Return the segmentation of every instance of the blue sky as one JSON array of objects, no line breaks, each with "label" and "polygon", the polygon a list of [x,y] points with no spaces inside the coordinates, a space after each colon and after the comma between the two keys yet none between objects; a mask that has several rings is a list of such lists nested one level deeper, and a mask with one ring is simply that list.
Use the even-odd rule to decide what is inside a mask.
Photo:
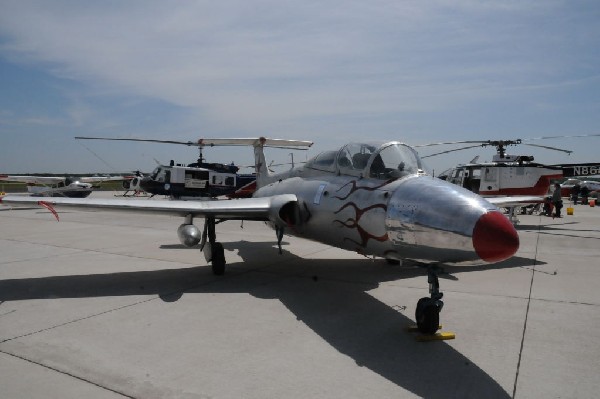
[{"label": "blue sky", "polygon": [[[184,146],[73,140],[76,135],[184,140],[213,137],[267,137],[313,140],[315,144],[308,156],[356,140],[397,140],[412,144],[462,140],[497,140],[562,135],[600,134],[600,3],[596,1],[414,1],[150,1],[0,1],[0,173],[74,173],[152,170],[157,161],[192,162],[198,151]],[[528,154],[545,163],[599,161],[600,137],[544,140],[536,143],[574,150],[573,155],[523,146],[511,148],[510,153]],[[437,172],[480,155],[482,160],[490,159],[494,151],[488,148],[463,151],[427,159]],[[251,149],[217,148],[205,151],[213,162],[253,163]],[[289,159],[288,150],[270,150],[266,156],[280,162]],[[420,151],[424,155],[454,147],[448,146]]]}]

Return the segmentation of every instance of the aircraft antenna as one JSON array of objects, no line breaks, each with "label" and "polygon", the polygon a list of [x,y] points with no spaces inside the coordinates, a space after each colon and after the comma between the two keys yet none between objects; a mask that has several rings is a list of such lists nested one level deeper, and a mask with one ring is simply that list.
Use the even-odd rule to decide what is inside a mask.
[{"label": "aircraft antenna", "polygon": [[83,147],[98,159],[114,172],[117,172],[117,169],[115,168],[107,162],[96,153],[86,146],[81,143],[78,143]]}]

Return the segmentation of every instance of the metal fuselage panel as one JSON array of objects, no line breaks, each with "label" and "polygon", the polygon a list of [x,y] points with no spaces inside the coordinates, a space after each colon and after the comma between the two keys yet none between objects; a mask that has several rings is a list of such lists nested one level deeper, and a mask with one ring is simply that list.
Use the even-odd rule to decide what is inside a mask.
[{"label": "metal fuselage panel", "polygon": [[257,190],[255,197],[292,193],[296,194],[301,215],[298,223],[287,228],[285,232],[363,254],[395,259],[412,259],[430,262],[460,262],[467,265],[471,261],[481,263],[471,243],[473,229],[479,217],[489,211],[497,208],[480,197],[462,188],[429,176],[410,176],[395,180],[383,180],[332,175],[329,179],[321,173],[320,178],[293,177],[272,183]]},{"label": "metal fuselage panel", "polygon": [[331,180],[295,177],[276,182],[261,188],[255,193],[255,197],[275,195],[283,193],[295,193],[298,199],[302,222],[288,228],[286,232],[328,244],[334,246],[367,254],[383,253],[387,240],[385,225],[387,202],[395,184],[378,180],[364,179],[352,179],[331,175]]},{"label": "metal fuselage panel", "polygon": [[435,261],[447,263],[475,264],[482,262],[475,251],[472,240],[474,228],[480,217],[490,211],[498,211],[496,207],[481,197],[465,189],[438,179],[424,176],[402,179],[389,202],[386,223],[389,238],[393,248],[387,257],[400,259],[407,258],[422,261]]}]

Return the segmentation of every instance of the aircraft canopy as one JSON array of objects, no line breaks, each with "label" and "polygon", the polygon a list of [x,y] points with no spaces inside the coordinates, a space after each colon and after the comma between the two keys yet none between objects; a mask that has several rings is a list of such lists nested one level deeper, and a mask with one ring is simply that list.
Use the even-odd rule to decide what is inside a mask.
[{"label": "aircraft canopy", "polygon": [[362,143],[351,143],[344,146],[338,151],[327,151],[319,154],[307,162],[306,167],[319,170],[334,171],[340,174],[375,178],[385,180],[392,178],[400,178],[410,174],[416,174],[424,169],[421,160],[415,150],[404,144],[397,142],[389,142],[384,144]]}]

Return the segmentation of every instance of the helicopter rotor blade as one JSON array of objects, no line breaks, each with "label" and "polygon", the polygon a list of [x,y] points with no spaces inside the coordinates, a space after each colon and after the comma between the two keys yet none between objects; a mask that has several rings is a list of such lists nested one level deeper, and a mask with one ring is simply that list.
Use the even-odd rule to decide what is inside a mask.
[{"label": "helicopter rotor blade", "polygon": [[530,138],[522,139],[522,141],[529,141],[534,140],[549,139],[566,138],[587,137],[596,137],[600,136],[600,134],[588,134],[584,135],[573,135],[553,136],[547,136],[534,138]]},{"label": "helicopter rotor blade", "polygon": [[541,145],[536,144],[522,143],[524,145],[542,148],[552,150],[564,152],[570,155],[573,151],[569,150],[562,149],[554,147]]},{"label": "helicopter rotor blade", "polygon": [[432,154],[424,156],[421,156],[421,160],[422,159],[435,156],[452,152],[464,150],[474,148],[481,147],[481,145],[475,145],[473,146],[469,146],[456,149],[449,150]]},{"label": "helicopter rotor blade", "polygon": [[[84,136],[76,136],[75,139],[82,140],[102,140],[125,141],[148,142],[158,143],[177,144],[191,146],[196,146],[201,148],[205,147],[222,146],[251,146],[258,140],[255,138],[238,138],[222,139],[216,138],[200,139],[196,141],[187,141],[167,140],[149,139],[127,138],[88,137]],[[262,142],[264,146],[268,147],[288,149],[305,150],[312,146],[313,142],[309,141],[278,139],[264,139]]]},{"label": "helicopter rotor blade", "polygon": [[160,143],[175,144],[180,144],[190,146],[195,146],[199,144],[189,141],[185,142],[185,141],[166,140],[148,139],[124,138],[119,138],[97,137],[88,137],[76,136],[75,139],[80,140],[101,140],[124,141],[148,142]]},{"label": "helicopter rotor blade", "polygon": [[462,144],[468,144],[479,143],[481,144],[488,143],[488,141],[480,140],[467,140],[469,141],[464,141],[446,142],[432,143],[417,145],[411,146],[414,147],[424,147],[440,145]]}]

